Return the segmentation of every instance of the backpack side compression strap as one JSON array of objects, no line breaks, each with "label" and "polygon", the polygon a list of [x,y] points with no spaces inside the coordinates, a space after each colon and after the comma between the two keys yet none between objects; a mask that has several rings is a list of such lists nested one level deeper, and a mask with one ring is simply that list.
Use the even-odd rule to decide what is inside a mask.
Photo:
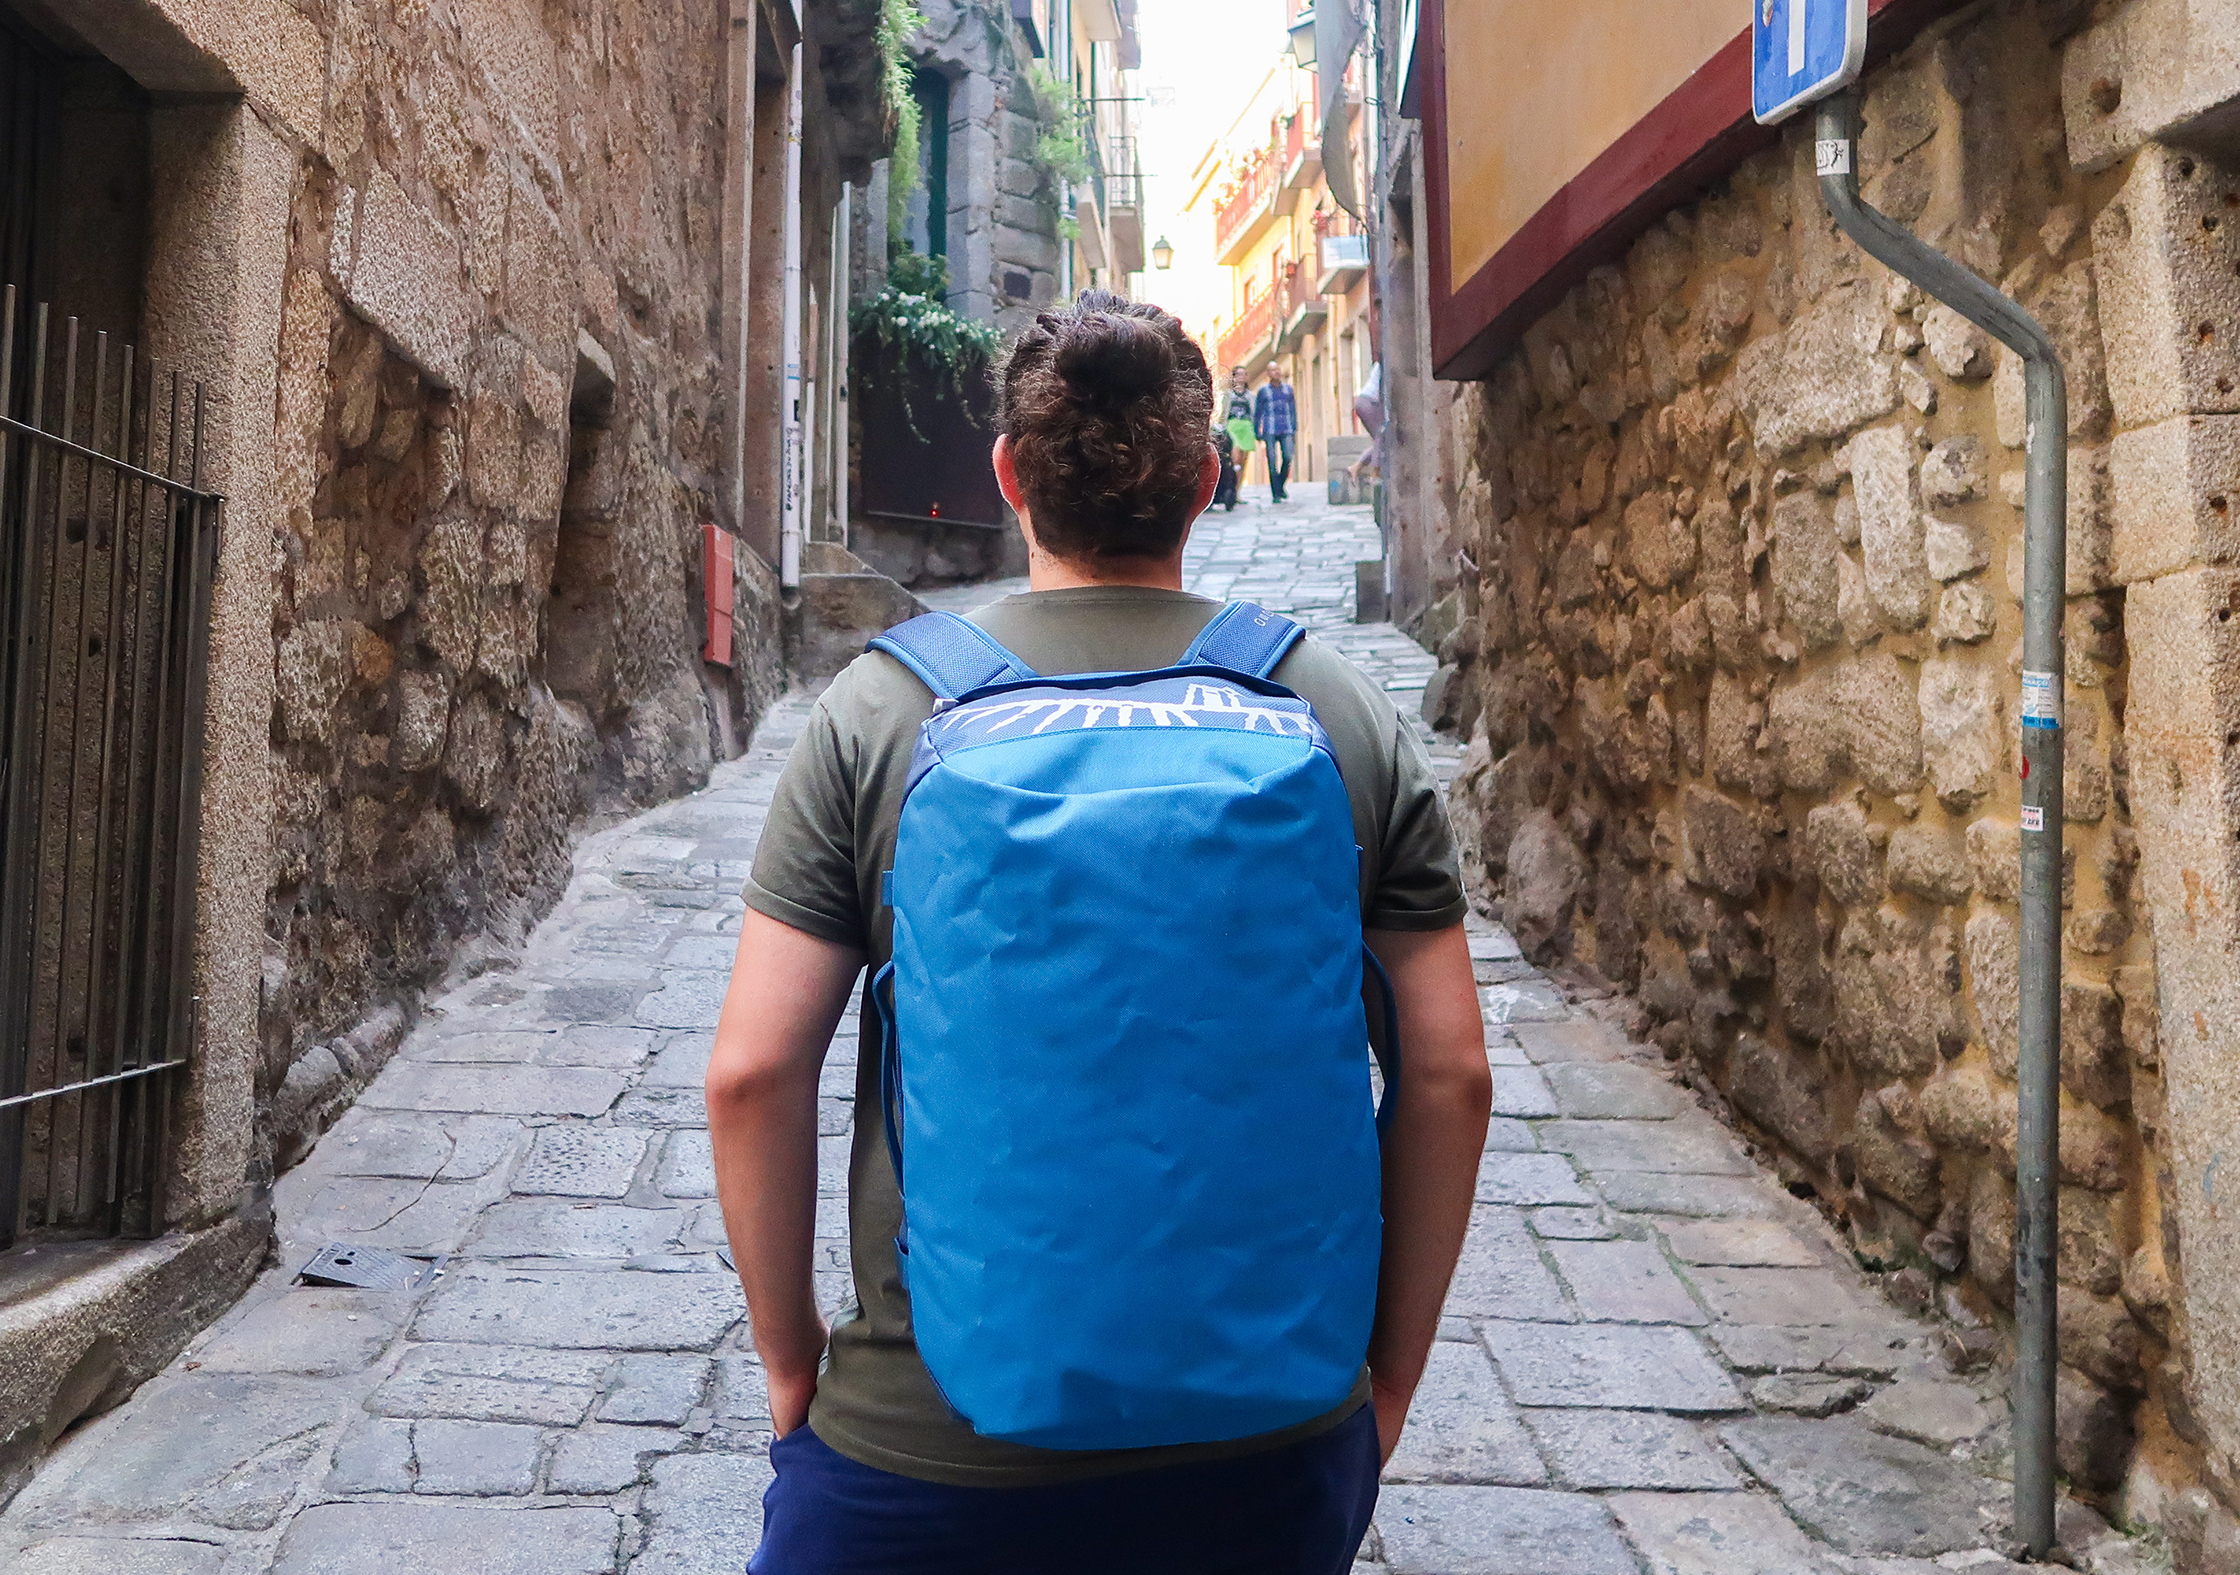
[{"label": "backpack side compression strap", "polygon": [[1217,612],[1175,665],[1213,665],[1265,679],[1304,634],[1303,628],[1289,619],[1247,602],[1234,602]]},{"label": "backpack side compression strap", "polygon": [[1038,676],[986,632],[966,619],[947,612],[932,612],[905,621],[867,642],[866,650],[881,650],[902,662],[931,689],[937,699],[952,700],[991,683],[1029,679]]}]

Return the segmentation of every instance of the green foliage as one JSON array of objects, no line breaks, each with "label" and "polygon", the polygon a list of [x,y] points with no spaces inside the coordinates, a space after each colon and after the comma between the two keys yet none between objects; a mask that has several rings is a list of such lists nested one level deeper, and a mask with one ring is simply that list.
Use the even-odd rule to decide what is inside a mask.
[{"label": "green foliage", "polygon": [[[946,259],[898,247],[891,256],[887,283],[877,294],[850,307],[850,326],[853,336],[876,338],[893,370],[905,371],[912,360],[934,374],[937,385],[952,395],[962,395],[965,377],[989,367],[1004,345],[998,329],[956,313],[944,300],[950,282]],[[905,414],[915,433],[916,424],[908,402],[908,378],[903,380]],[[865,367],[860,375],[874,375]]]},{"label": "green foliage", "polygon": [[906,224],[908,199],[921,180],[922,111],[916,97],[906,45],[924,23],[914,0],[881,0],[875,42],[882,61],[882,93],[895,119],[895,133],[890,156],[888,199],[888,223],[890,231],[899,233]]},{"label": "green foliage", "polygon": [[1083,136],[1089,108],[1081,99],[1076,84],[1058,82],[1040,61],[1029,62],[1027,76],[1035,95],[1044,125],[1035,147],[1035,159],[1069,185],[1088,179],[1091,167]]},{"label": "green foliage", "polygon": [[951,280],[947,258],[917,253],[906,245],[898,245],[892,249],[887,283],[894,291],[940,301],[945,299]]}]

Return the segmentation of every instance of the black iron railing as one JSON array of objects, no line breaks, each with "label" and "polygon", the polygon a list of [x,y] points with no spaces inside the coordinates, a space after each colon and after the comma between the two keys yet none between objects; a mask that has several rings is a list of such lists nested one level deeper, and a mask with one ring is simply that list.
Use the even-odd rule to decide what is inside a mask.
[{"label": "black iron railing", "polygon": [[168,1076],[189,1062],[197,1028],[192,990],[200,760],[210,606],[222,501],[202,483],[203,388],[67,321],[56,344],[44,303],[20,317],[14,286],[0,293],[0,1249],[20,1240],[158,1232]]}]

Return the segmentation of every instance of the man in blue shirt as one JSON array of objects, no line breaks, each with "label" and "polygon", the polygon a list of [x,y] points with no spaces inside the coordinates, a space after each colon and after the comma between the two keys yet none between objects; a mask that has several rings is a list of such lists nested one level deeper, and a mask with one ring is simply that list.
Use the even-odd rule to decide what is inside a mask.
[{"label": "man in blue shirt", "polygon": [[1257,393],[1254,410],[1254,431],[1266,448],[1271,486],[1271,502],[1286,501],[1286,489],[1293,462],[1293,445],[1297,427],[1295,396],[1279,364],[1271,364],[1268,370],[1268,380]]}]

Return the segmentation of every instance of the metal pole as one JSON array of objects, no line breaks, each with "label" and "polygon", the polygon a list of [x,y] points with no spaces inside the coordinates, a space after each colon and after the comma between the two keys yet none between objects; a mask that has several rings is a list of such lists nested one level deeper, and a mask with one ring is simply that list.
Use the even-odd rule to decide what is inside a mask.
[{"label": "metal pole", "polygon": [[781,462],[780,584],[789,590],[800,585],[804,513],[803,416],[803,305],[801,201],[803,114],[803,50],[798,43],[791,52],[782,228],[783,254]]},{"label": "metal pole", "polygon": [[852,282],[853,184],[843,183],[838,211],[832,305],[833,367],[832,383],[833,417],[828,429],[833,458],[832,491],[836,539],[843,547],[851,544],[849,488],[851,456],[851,429],[849,395],[852,337],[850,318]]},{"label": "metal pole", "polygon": [[2061,624],[2066,586],[2066,398],[2064,370],[2051,339],[2022,307],[1864,202],[1858,192],[1855,141],[1858,97],[1848,90],[1819,104],[1816,153],[1824,198],[1835,219],[1864,250],[2004,343],[2025,361],[2027,416],[2022,741],[2021,923],[2015,1277],[2019,1351],[2014,1383],[2015,1528],[2030,1558],[2042,1558],[2055,1547],[2054,1420],[2057,1361],[2056,1262],[2063,804],[2063,653]]}]

